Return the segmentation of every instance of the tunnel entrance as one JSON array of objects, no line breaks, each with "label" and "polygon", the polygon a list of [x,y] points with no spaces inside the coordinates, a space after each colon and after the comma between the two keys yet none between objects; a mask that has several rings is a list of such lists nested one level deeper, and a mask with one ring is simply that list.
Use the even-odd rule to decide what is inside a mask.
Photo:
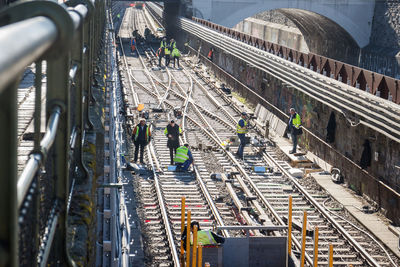
[{"label": "tunnel entrance", "polygon": [[325,16],[309,11],[299,9],[287,8],[282,8],[259,13],[238,23],[234,28],[249,34],[254,35],[262,39],[288,47],[303,52],[309,52],[335,59],[351,64],[357,65],[359,53],[359,47],[356,42],[348,32],[339,25]]}]

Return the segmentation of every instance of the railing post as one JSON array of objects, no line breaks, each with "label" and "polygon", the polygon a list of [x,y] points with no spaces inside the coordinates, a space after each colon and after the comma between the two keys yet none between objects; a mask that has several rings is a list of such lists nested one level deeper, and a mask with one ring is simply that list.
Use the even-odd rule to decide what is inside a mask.
[{"label": "railing post", "polygon": [[303,216],[302,233],[301,253],[300,267],[304,267],[305,261],[305,254],[306,240],[307,222],[307,213],[308,212],[304,211]]},{"label": "railing post", "polygon": [[74,120],[72,122],[74,127],[76,131],[75,142],[71,148],[75,153],[73,153],[74,159],[78,167],[78,171],[77,176],[81,179],[87,178],[88,174],[88,171],[83,163],[83,150],[82,143],[84,128],[84,103],[85,101],[84,96],[84,92],[86,83],[87,75],[87,66],[85,63],[86,55],[87,51],[84,47],[84,25],[88,25],[86,21],[83,26],[82,24],[77,31],[75,37],[74,44],[71,56],[72,56],[72,62],[75,63],[77,68],[75,77],[71,77],[72,79],[72,86],[74,91],[74,99],[71,99],[71,109],[73,116]]},{"label": "railing post", "polygon": [[18,81],[15,81],[4,90],[0,97],[0,125],[2,125],[2,129],[0,132],[0,161],[2,165],[0,169],[0,255],[0,266],[5,266],[18,267],[18,234],[17,211],[17,160],[17,95]]},{"label": "railing post", "polygon": [[290,258],[291,256],[291,246],[292,240],[291,242],[292,234],[292,197],[290,194],[289,198],[288,217],[288,254]]},{"label": "railing post", "polygon": [[[184,230],[185,222],[185,197],[182,197],[181,202],[181,237],[182,235]],[[181,241],[180,252],[180,256],[181,266],[184,266],[185,261],[184,260],[184,243],[182,239]]]},{"label": "railing post", "polygon": [[317,227],[315,227],[314,234],[314,255],[313,259],[314,263],[313,267],[317,267],[318,265],[318,248],[319,228]]},{"label": "railing post", "polygon": [[59,216],[57,233],[53,247],[58,255],[55,255],[60,262],[66,262],[66,246],[65,242],[66,230],[66,208],[68,195],[69,181],[69,173],[68,169],[69,163],[68,159],[70,139],[70,113],[69,106],[70,102],[69,87],[70,52],[65,52],[57,58],[52,58],[48,60],[47,75],[47,92],[46,119],[48,119],[54,106],[58,104],[62,109],[59,126],[53,147],[54,156],[49,157],[49,162],[55,184],[56,197],[60,203],[59,208]]},{"label": "railing post", "polygon": [[189,267],[190,265],[190,252],[191,228],[191,210],[188,210],[187,215],[187,219],[186,226],[187,224],[186,231],[186,267]]}]

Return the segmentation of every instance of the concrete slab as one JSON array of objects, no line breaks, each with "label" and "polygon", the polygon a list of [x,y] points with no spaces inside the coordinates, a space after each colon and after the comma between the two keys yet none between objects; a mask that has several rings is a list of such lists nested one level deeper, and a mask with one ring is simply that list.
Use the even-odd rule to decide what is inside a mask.
[{"label": "concrete slab", "polygon": [[399,240],[399,236],[394,234],[390,229],[390,224],[386,221],[382,219],[379,215],[375,214],[367,214],[361,211],[362,206],[365,205],[361,198],[357,197],[348,189],[339,184],[333,183],[329,174],[320,174],[314,173],[310,175],[318,182],[318,184],[322,187],[336,200],[343,205],[346,210],[363,225],[380,241],[386,245],[397,257],[400,257],[400,252],[398,248]]}]

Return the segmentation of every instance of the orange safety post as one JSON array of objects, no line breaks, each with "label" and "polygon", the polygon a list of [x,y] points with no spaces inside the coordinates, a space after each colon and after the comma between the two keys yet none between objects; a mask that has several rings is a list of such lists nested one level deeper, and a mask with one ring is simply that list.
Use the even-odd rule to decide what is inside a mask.
[{"label": "orange safety post", "polygon": [[331,244],[329,244],[329,259],[328,264],[329,262],[329,267],[333,267],[333,245]]},{"label": "orange safety post", "polygon": [[203,249],[202,245],[199,245],[198,248],[198,267],[202,267],[202,247]]},{"label": "orange safety post", "polygon": [[[182,235],[184,230],[185,224],[185,197],[182,197],[181,202],[181,237]],[[180,257],[181,265],[184,266],[184,242],[185,241],[181,240],[180,255]]]},{"label": "orange safety post", "polygon": [[289,202],[288,219],[288,255],[291,256],[291,243],[292,225],[292,195],[289,195]]},{"label": "orange safety post", "polygon": [[193,231],[193,241],[192,258],[192,267],[196,267],[197,257],[197,227],[195,224]]},{"label": "orange safety post", "polygon": [[304,211],[303,216],[303,221],[302,236],[301,253],[301,263],[300,261],[301,267],[304,267],[305,259],[305,251],[306,239],[307,217],[307,213],[308,212]]},{"label": "orange safety post", "polygon": [[314,263],[314,267],[318,266],[318,239],[319,231],[318,227],[315,227],[314,232],[314,259],[313,257]]},{"label": "orange safety post", "polygon": [[187,227],[186,244],[186,265],[187,267],[190,266],[190,237],[191,233],[190,229],[191,219],[191,212],[192,211],[188,210],[187,215]]}]

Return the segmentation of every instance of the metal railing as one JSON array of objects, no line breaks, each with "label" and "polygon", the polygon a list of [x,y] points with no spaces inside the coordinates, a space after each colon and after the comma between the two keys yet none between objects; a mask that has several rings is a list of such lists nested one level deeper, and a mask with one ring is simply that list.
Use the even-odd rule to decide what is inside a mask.
[{"label": "metal railing", "polygon": [[[0,124],[2,128],[0,132],[0,257],[0,266],[45,266],[54,262],[64,265],[75,265],[66,248],[66,232],[68,212],[67,207],[71,189],[71,179],[85,179],[87,173],[82,161],[83,132],[91,127],[88,114],[95,59],[99,50],[104,24],[106,1],[72,0],[61,5],[54,1],[35,1],[16,3],[0,11]],[[36,66],[34,128],[34,148],[21,175],[17,178],[17,129],[18,125],[17,94],[21,73],[34,61]],[[40,142],[42,70],[42,63],[45,59],[47,63],[46,78],[46,98],[45,102],[47,127],[43,138]]]}]

